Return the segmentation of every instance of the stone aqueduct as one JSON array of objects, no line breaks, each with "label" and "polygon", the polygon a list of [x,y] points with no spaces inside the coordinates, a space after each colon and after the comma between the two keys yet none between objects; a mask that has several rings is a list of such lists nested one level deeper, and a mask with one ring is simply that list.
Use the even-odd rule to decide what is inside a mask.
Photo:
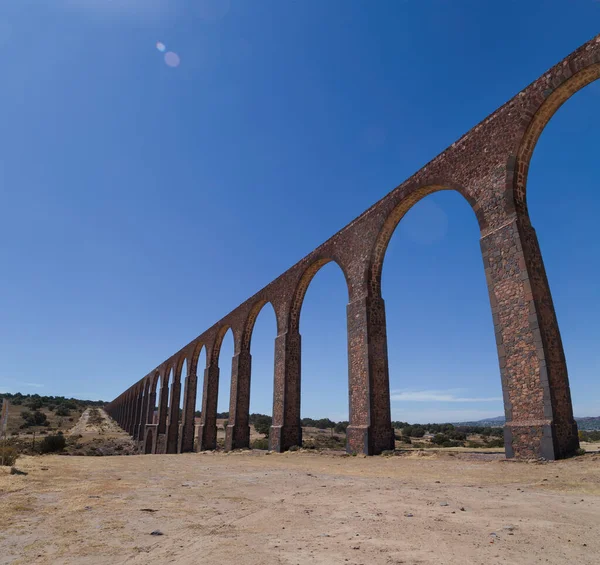
[{"label": "stone aqueduct", "polygon": [[[202,415],[197,437],[197,450],[215,449],[220,347],[225,333],[231,328],[234,337],[229,418],[226,434],[226,450],[249,446],[249,406],[251,367],[250,344],[254,323],[262,307],[270,301],[278,323],[275,344],[273,422],[270,437],[270,449],[280,452],[301,444],[300,407],[300,348],[299,317],[305,292],[313,276],[325,264],[334,260],[345,274],[349,297],[347,313],[350,425],[347,434],[347,450],[371,455],[395,448],[390,407],[385,310],[381,292],[381,268],[388,243],[401,218],[418,200],[437,190],[454,189],[464,196],[474,210],[480,227],[482,252],[496,338],[506,418],[505,437],[506,457],[558,459],[573,454],[579,445],[562,342],[537,238],[528,214],[526,198],[528,167],[538,138],[551,117],[568,98],[600,76],[600,34],[561,61],[318,248],[126,390],[107,406],[107,412],[144,447],[146,453],[173,453],[194,451],[194,415],[197,387],[197,363],[202,348],[206,348],[206,366],[203,372]],[[153,422],[158,384],[158,423]],[[184,380],[183,405],[179,423],[182,376]],[[185,361],[187,374],[181,375]]]}]

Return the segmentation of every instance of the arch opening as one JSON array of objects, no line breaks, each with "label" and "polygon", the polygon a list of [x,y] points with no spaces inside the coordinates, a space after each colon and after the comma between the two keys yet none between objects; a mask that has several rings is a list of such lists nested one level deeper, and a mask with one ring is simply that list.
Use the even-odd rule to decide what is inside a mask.
[{"label": "arch opening", "polygon": [[552,118],[565,102],[586,87],[600,78],[600,62],[589,66],[576,73],[564,82],[549,95],[539,108],[532,109],[533,116],[526,129],[517,152],[514,169],[513,192],[512,196],[514,200],[516,210],[523,213],[527,213],[527,182],[531,160],[540,137]]},{"label": "arch opening", "polygon": [[214,358],[219,367],[219,378],[217,404],[217,444],[224,447],[225,443],[225,435],[226,429],[229,419],[229,410],[231,383],[232,360],[235,353],[234,335],[231,328],[227,328],[222,334],[222,338],[215,343]]},{"label": "arch opening", "polygon": [[184,358],[180,371],[179,371],[181,387],[181,394],[182,396],[179,402],[179,407],[178,422],[180,426],[182,423],[183,409],[183,405],[185,401],[182,394],[185,394],[185,390],[184,386],[185,384],[185,380],[188,374],[188,366],[187,359]]},{"label": "arch opening", "polygon": [[204,372],[207,366],[207,351],[205,345],[201,345],[196,356],[192,366],[195,364],[197,379],[197,387],[194,405],[195,425],[199,425],[200,423],[203,393],[203,386]]},{"label": "arch opening", "polygon": [[266,437],[268,437],[272,420],[274,380],[275,346],[275,339],[277,335],[277,324],[275,312],[271,303],[266,301],[261,303],[252,311],[247,326],[248,342],[241,347],[247,346],[252,356],[250,387],[249,420],[251,427],[250,437],[251,445],[264,448],[267,444]]},{"label": "arch opening", "polygon": [[335,263],[337,267],[341,270],[346,284],[347,296],[350,297],[350,284],[347,276],[341,265],[334,259],[326,257],[318,259],[311,264],[304,272],[297,285],[294,294],[290,311],[289,330],[298,332],[301,312],[306,293],[312,281],[318,272],[326,265],[330,263]]},{"label": "arch opening", "polygon": [[[425,185],[413,191],[398,204],[391,212],[386,219],[378,235],[371,261],[369,272],[369,282],[370,290],[373,296],[381,296],[381,281],[384,259],[390,242],[398,226],[402,220],[411,209],[424,198],[435,193],[445,191],[451,191],[459,193],[473,208],[476,204],[475,200],[470,197],[462,187],[449,185],[436,184],[434,185]],[[427,239],[424,235],[422,239]]]},{"label": "arch opening", "polygon": [[150,387],[150,392],[154,394],[154,406],[152,411],[150,423],[154,424],[158,424],[158,412],[160,397],[160,393],[161,379],[160,372],[156,371],[154,375],[153,375]]},{"label": "arch opening", "polygon": [[[348,424],[349,414],[347,317],[346,308],[349,298],[348,283],[343,271],[335,261],[327,261],[309,271],[302,292],[301,312],[299,312],[299,329],[302,335],[301,360],[301,388],[300,409],[303,443],[304,447],[344,449],[346,443],[345,428]],[[342,423],[340,427],[335,430],[336,424]]]},{"label": "arch opening", "polygon": [[[376,290],[381,289],[386,307],[389,379],[392,420],[399,449],[409,447],[408,440],[429,447],[435,447],[434,433],[445,433],[435,440],[448,445],[478,446],[503,451],[502,429],[492,422],[504,414],[502,390],[490,303],[480,249],[480,224],[471,204],[460,191],[439,186],[425,188],[417,199],[401,204],[388,220],[391,231],[383,231],[384,255],[374,257],[379,263],[380,281],[375,277]],[[455,425],[470,422],[471,428]]]},{"label": "arch opening", "polygon": [[[600,80],[590,80],[593,76],[600,79],[600,64],[588,68],[583,78],[561,93],[560,104],[553,103],[548,111],[541,108],[536,131],[537,135],[530,144],[528,151],[520,150],[526,166],[520,192],[514,198],[522,198],[521,210],[528,213],[537,235],[559,330],[568,374],[567,392],[584,450],[599,450],[599,444],[585,442],[592,437],[586,429],[595,425],[584,418],[598,416],[598,401],[600,390],[597,374],[600,361],[597,344],[600,339],[600,332],[594,321],[600,314],[600,293],[596,277],[600,270],[600,240],[597,235],[597,219],[600,212],[600,200],[598,196],[597,163],[598,146],[597,133],[600,129],[600,116],[597,110],[600,103]],[[581,84],[577,91],[570,92]]]}]

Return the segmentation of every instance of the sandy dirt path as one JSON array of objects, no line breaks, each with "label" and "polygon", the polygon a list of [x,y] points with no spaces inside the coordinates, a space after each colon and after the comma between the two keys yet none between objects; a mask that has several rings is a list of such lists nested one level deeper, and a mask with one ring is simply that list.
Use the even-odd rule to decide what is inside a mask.
[{"label": "sandy dirt path", "polygon": [[[600,455],[588,455],[567,461],[539,464],[505,462],[496,456],[440,455],[361,458],[302,453],[272,454],[249,452],[113,457],[73,457],[57,455],[19,458],[18,467],[30,473],[26,476],[9,475],[7,468],[0,471],[0,563],[79,564],[153,563],[210,564],[377,564],[481,564],[564,563],[593,564],[600,563]],[[164,535],[149,535],[159,529]]]},{"label": "sandy dirt path", "polygon": [[[81,436],[82,441],[98,438],[118,438],[125,439],[130,437],[123,429],[118,426],[115,421],[108,417],[104,410],[100,408],[96,408],[92,407],[85,410],[73,428],[69,431],[68,436]],[[95,420],[89,417],[95,413],[99,417]]]}]

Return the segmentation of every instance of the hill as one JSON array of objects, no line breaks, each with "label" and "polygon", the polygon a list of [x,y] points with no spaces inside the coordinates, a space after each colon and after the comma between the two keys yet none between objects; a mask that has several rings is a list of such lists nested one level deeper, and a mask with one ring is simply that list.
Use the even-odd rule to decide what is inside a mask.
[{"label": "hill", "polygon": [[[505,423],[505,419],[504,416],[497,417],[468,422],[462,422],[454,423],[455,426],[480,426],[499,427],[503,427]],[[578,429],[588,431],[600,430],[600,416],[596,417],[574,417],[578,425]]]},{"label": "hill", "polygon": [[9,403],[9,409],[7,425],[7,435],[44,435],[48,433],[61,431],[65,432],[75,425],[86,408],[92,406],[102,406],[106,403],[101,400],[94,401],[56,396],[42,396],[38,394],[26,395],[19,393],[0,393],[0,401],[5,397]]}]

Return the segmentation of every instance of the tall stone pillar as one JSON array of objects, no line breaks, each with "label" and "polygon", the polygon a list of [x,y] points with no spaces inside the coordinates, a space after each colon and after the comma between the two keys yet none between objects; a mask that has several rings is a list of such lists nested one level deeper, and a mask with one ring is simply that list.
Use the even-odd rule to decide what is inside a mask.
[{"label": "tall stone pillar", "polygon": [[228,451],[233,449],[248,448],[250,443],[249,409],[250,401],[251,359],[250,351],[246,350],[235,355],[232,360],[231,388],[230,397],[229,422],[226,431],[226,437],[225,446]]},{"label": "tall stone pillar", "polygon": [[394,450],[394,435],[391,423],[391,419],[386,324],[384,301],[381,297],[366,296],[347,304],[349,392],[350,422],[347,431],[347,451],[372,455],[378,454],[385,450]]},{"label": "tall stone pillar", "polygon": [[505,430],[506,457],[555,459],[572,455],[579,447],[577,428],[573,415],[566,362],[556,316],[536,234],[525,214],[511,218],[501,227],[480,239],[495,329],[503,391],[506,421]]},{"label": "tall stone pillar", "polygon": [[269,436],[269,443],[271,451],[282,452],[294,445],[302,446],[302,430],[300,422],[301,382],[301,337],[298,330],[290,330],[277,336],[275,340],[275,366],[274,385],[273,422]]},{"label": "tall stone pillar", "polygon": [[130,436],[132,432],[133,409],[134,401],[133,394],[131,391],[128,393],[127,408],[127,414],[126,421],[125,430]]},{"label": "tall stone pillar", "polygon": [[168,417],[166,453],[171,454],[177,453],[178,434],[179,426],[180,396],[181,385],[178,378],[174,378],[171,387],[171,396]]},{"label": "tall stone pillar", "polygon": [[147,387],[144,387],[143,399],[142,400],[141,408],[138,420],[136,434],[135,439],[138,441],[142,441],[144,438],[146,418],[147,413],[148,395],[148,391]]},{"label": "tall stone pillar", "polygon": [[156,393],[153,389],[149,394],[149,400],[148,398],[146,417],[145,424],[153,424],[153,420],[154,412],[156,405]]},{"label": "tall stone pillar", "polygon": [[167,426],[168,407],[169,391],[169,387],[167,382],[162,382],[161,384],[159,401],[158,412],[158,425],[157,432],[160,436],[160,434],[165,434]]},{"label": "tall stone pillar", "polygon": [[135,398],[134,415],[131,435],[133,440],[137,440],[138,436],[142,413],[143,394],[143,390],[141,389],[137,391]]},{"label": "tall stone pillar", "polygon": [[204,378],[201,423],[199,427],[198,436],[198,451],[216,449],[217,434],[216,419],[218,398],[219,376],[219,368],[217,364],[212,364],[205,369]]},{"label": "tall stone pillar", "polygon": [[186,376],[184,384],[184,396],[182,416],[182,421],[181,436],[179,442],[179,453],[192,452],[194,447],[195,419],[195,411],[197,388],[197,374],[191,373]]}]

